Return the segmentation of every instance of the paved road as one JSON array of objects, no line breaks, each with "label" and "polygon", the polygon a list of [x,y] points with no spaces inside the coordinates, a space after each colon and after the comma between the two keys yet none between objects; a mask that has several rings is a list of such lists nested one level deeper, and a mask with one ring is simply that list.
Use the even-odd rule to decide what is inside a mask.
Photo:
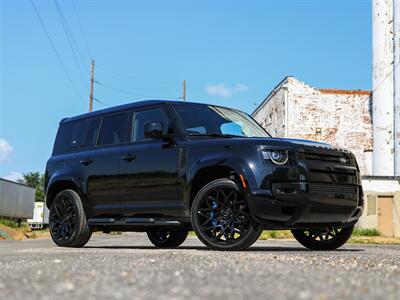
[{"label": "paved road", "polygon": [[400,246],[372,246],[350,245],[334,252],[319,252],[307,251],[294,241],[259,241],[247,252],[218,252],[206,250],[196,238],[189,238],[182,247],[172,250],[161,250],[151,247],[144,234],[135,233],[118,236],[95,236],[85,248],[78,249],[56,248],[49,239],[26,241],[0,241],[0,297],[7,300],[20,299],[149,299],[278,299],[400,299]]}]

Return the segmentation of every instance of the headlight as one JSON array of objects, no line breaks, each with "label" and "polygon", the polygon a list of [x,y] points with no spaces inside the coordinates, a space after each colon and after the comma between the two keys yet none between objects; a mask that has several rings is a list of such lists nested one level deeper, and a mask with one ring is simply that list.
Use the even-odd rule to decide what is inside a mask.
[{"label": "headlight", "polygon": [[272,161],[274,164],[279,165],[284,165],[288,162],[289,158],[289,154],[288,151],[284,150],[268,150],[262,149],[262,154],[264,159]]}]

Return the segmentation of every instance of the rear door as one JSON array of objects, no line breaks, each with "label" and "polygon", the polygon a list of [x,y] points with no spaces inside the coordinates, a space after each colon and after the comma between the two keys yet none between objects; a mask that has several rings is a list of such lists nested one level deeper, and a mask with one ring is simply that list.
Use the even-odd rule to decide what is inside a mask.
[{"label": "rear door", "polygon": [[144,124],[147,122],[162,122],[164,133],[168,133],[172,134],[175,131],[169,121],[167,116],[161,107],[153,107],[133,112],[131,144],[124,147],[124,157],[129,158],[121,161],[120,170],[120,176],[122,187],[120,191],[121,207],[121,212],[125,215],[144,214],[148,213],[155,214],[174,214],[183,207],[177,192],[178,148],[176,144],[168,142],[162,139],[156,139],[146,138],[144,134]]},{"label": "rear door", "polygon": [[103,117],[87,122],[88,133],[86,134],[87,144],[96,144],[96,147],[87,146],[87,151],[84,145],[79,153],[78,161],[81,169],[81,173],[88,192],[87,194],[91,209],[90,217],[114,215],[119,213],[119,189],[121,188],[118,170],[119,165],[123,151],[121,147],[129,141],[129,112],[125,111],[103,116]]}]

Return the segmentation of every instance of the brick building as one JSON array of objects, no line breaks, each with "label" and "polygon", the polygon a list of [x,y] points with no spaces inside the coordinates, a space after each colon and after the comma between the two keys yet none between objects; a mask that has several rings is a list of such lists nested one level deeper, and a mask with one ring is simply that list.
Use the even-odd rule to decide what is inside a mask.
[{"label": "brick building", "polygon": [[302,138],[306,139],[326,142],[333,145],[349,149],[356,155],[363,177],[362,182],[365,194],[365,208],[357,226],[367,228],[376,227],[383,235],[400,237],[400,192],[398,179],[373,176],[372,169],[373,151],[372,96],[370,91],[354,90],[323,89],[313,87],[293,77],[286,77],[273,89],[251,115],[271,134],[276,137]]},{"label": "brick building", "polygon": [[286,137],[301,138],[326,142],[333,145],[351,150],[356,156],[363,175],[371,175],[372,169],[372,150],[373,146],[372,135],[372,100],[371,91],[326,89],[315,88],[292,77],[287,77],[282,80],[257,108],[252,115],[271,135],[278,137]]}]

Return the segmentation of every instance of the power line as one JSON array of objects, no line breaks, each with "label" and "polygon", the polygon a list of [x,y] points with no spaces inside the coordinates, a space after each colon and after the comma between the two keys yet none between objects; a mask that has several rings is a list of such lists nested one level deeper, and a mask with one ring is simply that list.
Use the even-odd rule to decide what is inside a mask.
[{"label": "power line", "polygon": [[398,62],[391,70],[381,82],[372,92],[372,94],[382,86],[385,81],[390,77],[388,76],[391,76],[396,68],[399,66],[400,62]]},{"label": "power line", "polygon": [[[78,24],[79,30],[83,40],[84,40],[84,46],[86,53],[89,58],[91,57],[92,57],[90,53],[91,53],[90,49],[89,49],[87,41],[85,38],[85,36],[86,36],[84,31],[83,28],[79,15],[78,11],[75,4],[75,0],[72,0],[73,8],[76,18],[78,22]],[[88,59],[88,60],[89,61],[91,59]]]},{"label": "power line", "polygon": [[151,98],[151,97],[132,91],[130,91],[118,88],[108,85],[107,85],[96,80],[94,82],[99,85],[105,87],[119,92],[122,93],[135,96],[147,97]]},{"label": "power line", "polygon": [[108,104],[104,102],[93,96],[93,99],[97,102],[103,105],[107,106]]},{"label": "power line", "polygon": [[80,51],[79,48],[70,28],[62,11],[61,6],[58,1],[59,0],[55,0],[56,4],[58,4],[58,7],[65,24],[72,41],[82,62],[85,67],[87,63],[83,57],[83,56]]},{"label": "power line", "polygon": [[70,75],[57,50],[43,21],[38,11],[36,6],[33,1],[34,0],[30,0],[30,1],[35,12],[46,35],[48,40],[49,41],[52,48],[55,53],[57,58],[63,69],[63,70],[67,77],[70,83],[74,90],[84,104],[84,101],[82,97],[74,83]]},{"label": "power line", "polygon": [[86,87],[87,85],[86,80],[84,75],[83,74],[81,67],[79,63],[78,58],[75,52],[73,45],[74,44],[77,51],[83,63],[83,65],[85,65],[84,61],[77,45],[70,30],[67,22],[63,14],[60,6],[57,0],[54,0],[56,8],[62,24],[64,32],[66,36],[68,43],[73,54],[74,59],[75,63],[77,66],[80,74],[85,85]]},{"label": "power line", "polygon": [[149,79],[144,78],[129,74],[130,75],[124,75],[120,73],[114,72],[116,71],[111,71],[101,66],[97,66],[97,68],[99,68],[108,73],[121,78],[130,78],[134,79],[139,80],[150,82],[158,84],[169,85],[181,85],[181,82],[169,81],[161,81]]}]

